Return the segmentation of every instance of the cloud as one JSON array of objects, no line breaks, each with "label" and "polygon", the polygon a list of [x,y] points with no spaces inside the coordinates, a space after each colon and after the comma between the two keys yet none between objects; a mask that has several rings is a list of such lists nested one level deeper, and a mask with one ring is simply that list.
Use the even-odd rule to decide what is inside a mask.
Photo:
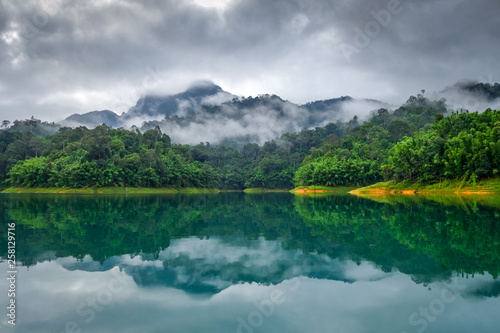
[{"label": "cloud", "polygon": [[[18,1],[0,0],[0,72],[0,113],[4,118],[33,116],[51,121],[62,119],[71,114],[106,109],[121,113],[134,104],[138,97],[150,91],[169,93],[182,91],[189,82],[209,78],[235,95],[254,95],[271,92],[296,103],[349,95],[361,98],[373,98],[393,103],[401,103],[420,90],[437,91],[459,80],[491,76],[497,82],[500,75],[497,59],[500,49],[500,31],[499,2],[495,0],[435,0],[417,1],[401,0],[400,9],[381,25],[372,13],[385,13],[392,1],[330,0],[307,1],[293,0],[230,0],[213,2],[203,1],[115,0],[88,2],[72,0]],[[365,32],[372,28],[368,43],[347,61],[341,45],[355,45],[358,30]],[[152,68],[157,78],[151,75]]]},{"label": "cloud", "polygon": [[388,107],[382,103],[374,101],[366,100],[353,100],[342,103],[341,110],[339,114],[340,120],[345,122],[351,120],[353,116],[357,116],[360,120],[364,121],[369,119],[372,116],[373,112],[383,107]]},{"label": "cloud", "polygon": [[236,96],[231,94],[227,92],[221,92],[217,94],[212,96],[208,96],[203,99],[200,103],[200,104],[205,105],[219,105],[223,103],[231,101],[232,99],[236,97]]},{"label": "cloud", "polygon": [[[182,119],[170,118],[160,123],[160,128],[171,137],[172,141],[177,143],[196,144],[202,142],[219,143],[224,140],[244,137],[252,139],[248,140],[260,144],[280,137],[283,133],[299,131],[306,126],[309,114],[306,110],[292,103],[268,96],[261,99],[254,105],[247,107],[230,103],[222,104],[215,113],[207,112],[199,106],[195,109],[194,113]],[[187,116],[181,109],[179,116]],[[186,103],[182,102],[181,107]]]},{"label": "cloud", "polygon": [[[19,318],[13,332],[62,332],[68,321],[75,322],[82,331],[103,332],[138,332],[147,327],[149,331],[193,332],[238,332],[239,318],[248,321],[252,313],[259,311],[278,290],[280,297],[269,316],[265,315],[262,324],[255,328],[263,332],[329,332],[333,328],[342,332],[367,332],[376,327],[378,331],[410,331],[415,328],[408,319],[412,315],[421,322],[425,315],[418,311],[429,309],[433,319],[426,322],[429,328],[439,331],[475,331],[479,318],[486,331],[498,327],[496,297],[498,288],[498,284],[490,274],[471,277],[454,277],[445,282],[434,282],[424,286],[414,283],[410,277],[398,272],[386,273],[366,262],[359,264],[349,260],[340,261],[317,255],[283,250],[273,241],[248,241],[234,245],[215,240],[190,239],[176,241],[155,260],[126,256],[114,257],[119,267],[113,266],[103,271],[96,270],[89,259],[62,258],[28,267],[18,267],[20,284],[16,300],[19,305]],[[264,275],[273,276],[274,270],[279,272],[291,267],[299,270],[285,274],[286,280],[271,284],[241,281],[227,284],[223,290],[209,297],[200,297],[166,284],[137,284],[137,276],[142,276],[142,282],[161,277],[161,272],[174,268],[194,273],[194,281],[205,273],[203,281],[211,283],[206,275],[226,272],[234,262],[244,264],[249,280]],[[310,268],[316,268],[321,271],[338,273],[355,279],[355,283],[345,283],[340,280],[292,277]],[[443,298],[443,291],[451,302],[444,303],[445,309],[438,314],[436,303]],[[96,305],[93,320],[88,316],[92,297]],[[0,283],[0,292],[7,294],[8,284],[4,278]],[[102,297],[108,291],[112,292],[110,301]],[[0,268],[7,272],[7,262],[2,262]],[[116,293],[111,291],[123,285],[125,289]],[[174,262],[176,257],[189,258],[185,261]],[[157,264],[160,260],[169,263],[172,267]],[[3,318],[0,326],[7,326],[7,318]],[[315,257],[322,260],[306,261]],[[73,269],[79,266],[86,269]]]},{"label": "cloud", "polygon": [[139,287],[146,288],[155,286],[170,287],[185,291],[193,296],[207,294],[211,296],[236,284],[247,283],[257,283],[266,285],[279,284],[284,281],[299,277],[309,277],[347,282],[374,281],[389,278],[394,273],[385,273],[368,262],[357,263],[332,259],[325,255],[308,253],[298,250],[284,250],[279,242],[274,241],[237,239],[230,242],[222,239],[200,239],[192,238],[174,240],[166,250],[161,251],[157,259],[138,256],[132,257],[127,255],[108,259],[103,264],[93,261],[87,255],[82,262],[70,257],[57,260],[65,268],[72,271],[100,272],[114,269],[118,266],[131,277]]}]

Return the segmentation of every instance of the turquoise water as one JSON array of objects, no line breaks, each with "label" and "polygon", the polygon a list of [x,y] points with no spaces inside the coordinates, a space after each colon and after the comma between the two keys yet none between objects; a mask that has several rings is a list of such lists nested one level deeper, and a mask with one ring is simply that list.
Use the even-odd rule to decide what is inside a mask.
[{"label": "turquoise water", "polygon": [[0,235],[0,270],[8,278],[8,225],[15,222],[16,254],[16,326],[8,324],[9,280],[0,280],[1,331],[26,332],[399,332],[497,332],[500,325],[500,280],[496,278],[500,270],[500,208],[495,199],[485,200],[446,198],[433,199],[397,197],[381,202],[345,195],[316,198],[296,197],[290,194],[264,194],[223,193],[210,195],[132,196],[0,195],[1,218]]}]

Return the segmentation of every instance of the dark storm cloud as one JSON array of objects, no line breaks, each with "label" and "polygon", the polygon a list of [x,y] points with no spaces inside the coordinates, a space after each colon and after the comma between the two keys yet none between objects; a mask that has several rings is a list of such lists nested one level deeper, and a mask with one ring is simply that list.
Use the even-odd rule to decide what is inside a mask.
[{"label": "dark storm cloud", "polygon": [[[353,64],[356,68],[374,72],[386,79],[406,85],[424,89],[430,88],[439,89],[449,84],[465,78],[479,80],[483,77],[492,76],[498,80],[497,60],[492,55],[500,51],[499,36],[500,19],[497,14],[500,8],[498,1],[402,1],[401,14],[393,15],[388,26],[381,28],[380,33],[372,39],[369,46],[353,57]],[[342,37],[352,43],[356,34],[348,30]],[[365,21],[353,23],[364,30],[369,19],[365,17]],[[383,1],[374,6],[375,11],[385,10]],[[361,11],[367,14],[368,8]]]},{"label": "dark storm cloud", "polygon": [[194,79],[211,79],[234,94],[276,93],[296,103],[348,95],[401,102],[421,89],[439,90],[461,79],[479,80],[483,77],[500,80],[497,56],[500,52],[500,6],[497,0],[426,0],[420,1],[400,0],[353,1],[341,0],[238,0],[216,1],[201,0],[97,1],[53,0],[15,2],[0,0],[0,115],[5,118],[37,116],[44,119],[59,120],[75,112],[85,112],[96,109],[110,109],[120,112],[133,105],[139,96],[151,90],[158,92],[180,91]]},{"label": "dark storm cloud", "polygon": [[9,19],[8,20],[8,15],[7,13],[2,11],[1,13],[0,11],[0,32],[2,32],[6,29]]}]

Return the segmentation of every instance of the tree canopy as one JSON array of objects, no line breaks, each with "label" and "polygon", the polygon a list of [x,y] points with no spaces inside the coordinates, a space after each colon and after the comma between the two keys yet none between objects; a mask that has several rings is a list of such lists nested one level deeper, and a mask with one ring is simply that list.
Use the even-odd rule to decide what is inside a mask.
[{"label": "tree canopy", "polygon": [[[444,101],[431,101],[419,94],[409,98],[405,104],[393,112],[383,109],[374,112],[370,120],[362,123],[355,116],[350,122],[339,122],[294,133],[287,133],[260,146],[250,142],[242,146],[228,144],[212,145],[207,142],[192,146],[172,143],[169,136],[157,126],[143,132],[137,129],[114,129],[103,124],[92,129],[84,127],[71,128],[54,126],[33,118],[15,122],[10,128],[5,121],[0,132],[0,181],[4,186],[47,187],[95,187],[118,186],[149,187],[189,187],[239,189],[256,187],[288,189],[298,185],[363,186],[389,179],[431,183],[443,180],[465,178],[475,180],[497,175],[500,165],[500,111],[488,110],[482,113],[454,113],[448,116]],[[59,129],[51,135],[47,128]]]}]

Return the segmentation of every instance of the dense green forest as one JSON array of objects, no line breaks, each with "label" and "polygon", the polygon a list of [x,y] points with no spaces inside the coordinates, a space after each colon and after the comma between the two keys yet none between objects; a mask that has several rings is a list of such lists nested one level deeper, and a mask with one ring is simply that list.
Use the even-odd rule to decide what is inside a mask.
[{"label": "dense green forest", "polygon": [[[383,125],[375,125],[376,121],[380,121],[380,115],[360,127],[352,134],[335,144],[325,144],[318,149],[312,149],[311,154],[304,159],[304,163],[295,174],[295,183],[302,185],[320,184],[333,186],[344,185],[368,185],[384,180],[408,181],[430,184],[449,179],[475,180],[497,176],[500,165],[500,111],[493,111],[489,109],[482,113],[457,112],[445,118],[433,108],[429,108],[424,116],[434,116],[434,125],[423,125],[419,131],[412,132],[408,127],[408,123],[415,125],[415,121],[393,120],[385,130]],[[411,115],[415,115],[415,109],[410,109]],[[417,119],[417,123],[424,124]]]},{"label": "dense green forest", "polygon": [[488,110],[480,114],[464,112],[445,116],[447,109],[444,100],[432,101],[419,94],[411,97],[404,105],[392,112],[381,108],[366,122],[360,123],[357,117],[346,123],[339,122],[296,133],[288,133],[277,139],[261,145],[249,143],[241,147],[230,145],[212,145],[208,142],[192,146],[172,143],[169,137],[158,127],[142,132],[137,129],[114,129],[103,124],[93,129],[60,127],[54,134],[48,134],[58,125],[42,122],[34,118],[15,122],[10,128],[6,123],[0,133],[0,181],[4,188],[11,186],[38,187],[96,187],[119,186],[142,187],[188,187],[238,189],[258,187],[269,188],[292,188],[299,185],[363,186],[390,179],[429,183],[447,179],[467,178],[473,180],[495,176],[500,166],[500,111]]},{"label": "dense green forest", "polygon": [[489,109],[482,113],[454,113],[450,116],[444,118],[435,124],[430,131],[415,133],[414,137],[409,137],[396,144],[390,152],[389,163],[389,171],[395,179],[400,180],[407,179],[429,183],[440,181],[446,178],[453,179],[468,177],[474,181],[479,178],[484,178],[497,175],[500,164],[500,111],[493,111]]},{"label": "dense green forest", "polygon": [[286,134],[279,140],[268,142],[261,146],[254,144],[247,144],[241,148],[228,145],[213,146],[208,143],[201,143],[195,146],[172,144],[168,135],[162,133],[159,127],[142,133],[138,130],[113,129],[103,124],[91,130],[83,127],[73,129],[65,127],[58,130],[55,134],[44,137],[34,135],[32,131],[17,131],[3,130],[0,134],[0,177],[5,186],[48,187],[129,186],[158,187],[201,187],[208,188],[241,189],[249,187],[288,188],[293,186],[292,180],[294,173],[311,147],[320,145],[329,134],[342,135],[343,129],[341,125],[331,124],[326,127],[303,131],[296,134]]}]

